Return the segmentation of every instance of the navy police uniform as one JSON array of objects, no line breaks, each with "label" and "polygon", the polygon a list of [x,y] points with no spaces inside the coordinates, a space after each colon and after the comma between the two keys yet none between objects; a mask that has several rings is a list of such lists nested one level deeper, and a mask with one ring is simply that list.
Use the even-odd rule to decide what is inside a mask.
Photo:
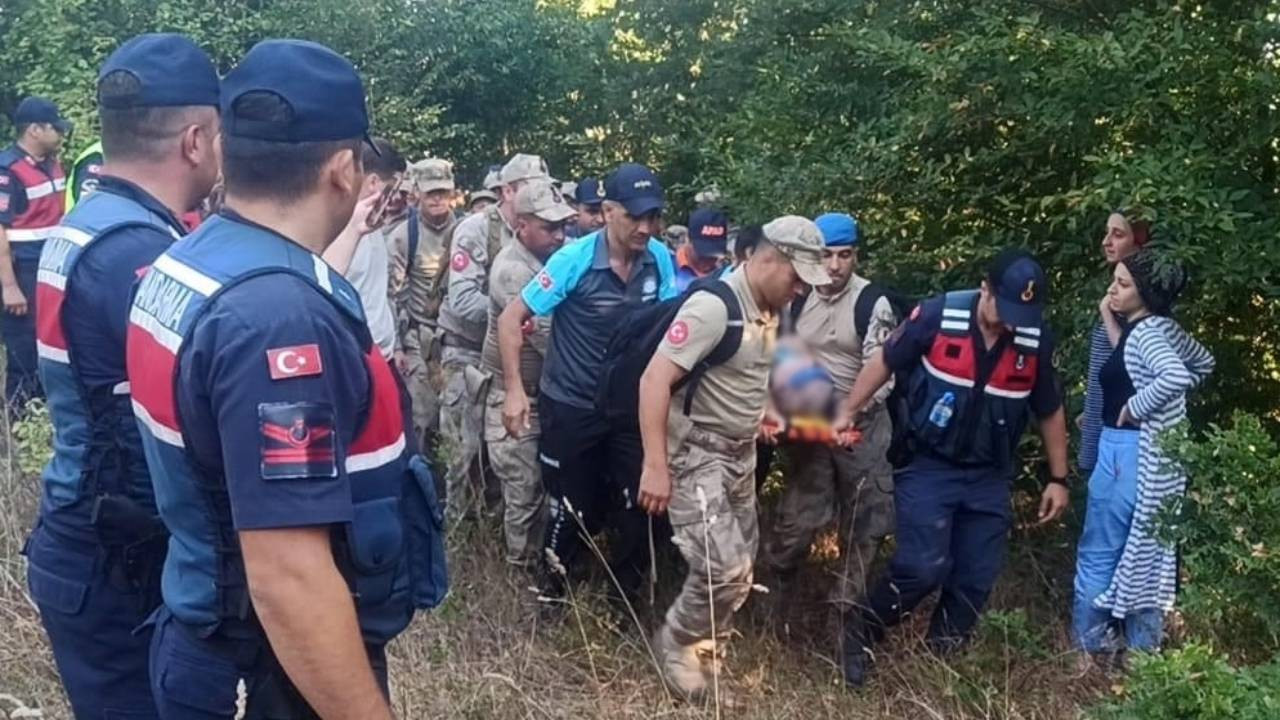
[{"label": "navy police uniform", "polygon": [[[618,509],[612,523],[620,538],[614,549],[615,572],[627,593],[638,589],[648,564],[647,518],[635,504],[643,455],[638,427],[619,427],[596,408],[595,393],[602,369],[604,351],[617,324],[631,308],[676,297],[675,270],[669,251],[653,237],[633,262],[630,277],[624,282],[611,267],[605,230],[597,231],[559,249],[520,294],[526,306],[537,316],[555,315],[539,388],[538,409],[542,430],[539,441],[539,460],[551,510],[551,519],[544,545],[570,571],[582,544],[578,522],[565,510],[568,501],[591,534],[601,530],[608,514]],[[663,191],[652,171],[637,165],[623,165],[605,181],[608,196],[623,203],[629,213],[637,217],[662,208]]]},{"label": "navy police uniform", "polygon": [[[1061,407],[1061,391],[1052,365],[1053,339],[1035,311],[1026,326],[1015,326],[988,349],[977,324],[978,290],[949,293],[924,301],[884,345],[884,360],[904,384],[905,416],[899,418],[906,435],[908,461],[895,475],[896,549],[887,576],[869,593],[868,608],[873,629],[892,625],[938,587],[942,592],[929,629],[929,640],[946,645],[968,637],[1002,567],[1007,533],[1011,525],[1010,488],[1014,475],[1017,444],[1032,414],[1045,419]],[[1045,285],[1043,271],[1029,258],[1015,262],[1003,279],[1020,287],[1024,299],[1039,301]],[[1014,316],[1001,304],[1001,319]]]},{"label": "navy police uniform", "polygon": [[[431,607],[441,601],[446,586],[440,517],[427,465],[406,449],[405,415],[392,371],[370,335],[356,290],[317,256],[300,245],[227,209],[158,257],[136,292],[128,330],[128,370],[147,460],[153,472],[157,508],[171,534],[162,579],[163,607],[155,614],[151,656],[151,686],[162,718],[231,718],[236,714],[237,680],[244,679],[248,696],[247,717],[310,717],[314,714],[280,667],[252,607],[238,537],[241,531],[329,525],[335,562],[348,582],[370,663],[386,689],[384,646],[408,624],[415,608]],[[258,139],[302,141],[362,136],[367,131],[363,87],[351,64],[325,47],[304,41],[268,40],[256,46],[224,81],[222,105],[223,132]],[[266,89],[278,95],[294,109],[289,126],[236,122],[235,101],[245,93]]]},{"label": "navy police uniform", "polygon": [[[54,455],[44,470],[40,516],[27,546],[29,587],[49,637],[61,678],[77,717],[124,714],[130,717],[156,717],[148,677],[148,632],[133,632],[159,603],[159,575],[167,535],[158,516],[138,429],[132,414],[130,388],[125,369],[125,336],[132,292],[137,279],[184,230],[174,213],[139,186],[111,175],[101,179],[101,191],[85,198],[44,241],[35,296],[38,362],[55,432]],[[127,42],[106,61],[101,74],[123,70],[142,80],[137,106],[180,105],[217,107],[219,80],[210,59],[190,41],[178,35],[144,35]]]},{"label": "navy police uniform", "polygon": [[[16,143],[0,151],[0,226],[4,227],[9,244],[15,279],[29,306],[25,316],[0,311],[0,333],[5,347],[6,359],[5,399],[11,411],[19,411],[28,399],[42,395],[38,377],[35,317],[37,267],[45,241],[58,226],[63,216],[64,173],[58,159],[52,156],[38,160]],[[31,97],[24,100],[15,112],[15,124],[49,123],[65,134],[70,132],[71,124],[62,118],[54,104],[42,98]]]}]

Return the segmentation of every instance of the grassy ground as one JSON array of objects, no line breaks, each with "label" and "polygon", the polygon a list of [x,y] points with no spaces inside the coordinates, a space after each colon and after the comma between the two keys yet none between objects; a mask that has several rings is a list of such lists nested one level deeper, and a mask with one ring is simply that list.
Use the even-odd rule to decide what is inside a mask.
[{"label": "grassy ground", "polygon": [[[875,684],[860,694],[847,693],[840,685],[834,636],[818,598],[825,581],[820,556],[801,574],[801,594],[774,613],[771,598],[755,594],[744,609],[729,651],[724,685],[737,693],[746,707],[734,711],[670,702],[650,660],[645,641],[655,614],[647,608],[638,609],[643,633],[632,619],[618,620],[600,595],[601,582],[588,583],[562,618],[547,621],[539,615],[528,577],[502,563],[497,525],[463,527],[454,541],[452,595],[434,614],[421,616],[390,648],[393,694],[399,718],[760,718],[908,718],[962,720],[989,718],[1020,720],[1073,718],[1109,686],[1100,677],[1075,678],[1064,623],[1069,594],[1069,552],[1066,530],[1015,534],[1008,568],[994,596],[977,642],[968,653],[945,661],[927,654],[918,640],[927,621],[927,607],[881,648]],[[0,473],[0,717],[70,717],[37,615],[27,595],[24,562],[19,553],[36,507],[38,479],[30,470],[38,463],[2,450]],[[663,608],[679,581],[675,568],[664,570],[657,604]]]}]

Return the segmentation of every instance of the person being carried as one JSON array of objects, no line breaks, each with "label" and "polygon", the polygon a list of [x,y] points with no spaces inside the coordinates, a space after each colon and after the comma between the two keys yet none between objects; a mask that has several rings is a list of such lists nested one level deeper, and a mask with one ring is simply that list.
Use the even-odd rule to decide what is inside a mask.
[{"label": "person being carried", "polygon": [[[849,613],[865,595],[866,580],[879,545],[893,530],[893,470],[886,456],[892,434],[892,424],[884,402],[894,385],[891,379],[875,395],[856,425],[862,439],[850,449],[816,443],[795,444],[786,449],[791,461],[765,553],[767,566],[779,577],[778,601],[790,608],[792,583],[800,562],[805,558],[816,532],[836,521],[840,558],[828,600],[842,614]],[[828,372],[840,397],[847,396],[864,367],[878,354],[899,320],[887,295],[858,272],[858,224],[849,214],[827,213],[814,220],[824,237],[823,260],[832,282],[799,299],[791,306],[792,332],[816,355],[819,366]]]}]

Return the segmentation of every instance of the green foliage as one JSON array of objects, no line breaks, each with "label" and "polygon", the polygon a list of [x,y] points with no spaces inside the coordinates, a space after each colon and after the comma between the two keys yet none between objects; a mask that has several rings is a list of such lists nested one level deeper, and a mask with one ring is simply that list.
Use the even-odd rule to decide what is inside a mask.
[{"label": "green foliage", "polygon": [[1178,541],[1186,579],[1179,602],[1192,635],[1210,640],[1244,660],[1261,661],[1280,654],[1280,487],[1275,483],[1280,474],[1280,447],[1256,417],[1237,412],[1229,426],[1214,425],[1205,437],[1190,443],[1184,435],[1168,439],[1188,471],[1189,489],[1186,498],[1163,515],[1162,531],[1167,539]]},{"label": "green foliage", "polygon": [[1280,660],[1261,666],[1243,669],[1234,668],[1222,657],[1203,645],[1192,644],[1184,648],[1159,655],[1138,656],[1121,698],[1097,709],[1089,716],[1094,720],[1268,720],[1280,716]]},{"label": "green foliage", "polygon": [[18,468],[24,476],[38,476],[53,455],[53,429],[47,404],[42,400],[31,400],[25,407],[23,418],[12,426],[12,435],[15,442],[15,459]]}]

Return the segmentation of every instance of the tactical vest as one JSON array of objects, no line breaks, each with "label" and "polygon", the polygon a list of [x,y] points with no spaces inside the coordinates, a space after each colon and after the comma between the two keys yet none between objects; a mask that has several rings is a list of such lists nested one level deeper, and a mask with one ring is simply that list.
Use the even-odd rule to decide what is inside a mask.
[{"label": "tactical vest", "polygon": [[19,149],[17,160],[10,163],[8,170],[25,188],[27,203],[26,210],[14,219],[6,234],[11,243],[39,242],[44,240],[58,225],[63,215],[63,192],[65,188],[65,179],[60,163],[51,162],[49,175],[28,156]]},{"label": "tactical vest", "polygon": [[[941,326],[928,353],[922,358],[920,367],[911,373],[907,390],[909,428],[917,447],[927,449],[928,453],[959,465],[1010,468],[1018,442],[1026,426],[1029,412],[1028,399],[1035,384],[1039,361],[1039,328],[1016,327],[1011,341],[1005,339],[1005,346],[988,378],[980,377],[978,364],[979,348],[972,332],[977,322],[973,309],[978,290],[946,293]],[[945,397],[949,392],[953,401],[947,403]]]},{"label": "tactical vest", "polygon": [[77,156],[71,167],[70,180],[66,186],[64,194],[64,212],[69,213],[78,202],[90,192],[96,189],[103,161],[103,151],[100,139],[88,147]]},{"label": "tactical vest", "polygon": [[357,292],[319,257],[269,231],[217,216],[157,259],[136,293],[128,329],[128,370],[135,387],[133,406],[153,475],[158,508],[172,534],[162,582],[164,602],[179,620],[207,635],[216,632],[231,636],[260,634],[252,614],[238,542],[230,514],[225,478],[197,465],[189,451],[174,392],[185,345],[198,322],[226,290],[250,278],[271,274],[290,274],[305,281],[339,310],[365,351],[371,394],[367,418],[343,457],[353,497],[354,520],[334,534],[334,555],[351,588],[364,641],[382,645],[408,624],[414,607],[433,607],[442,600],[446,589],[441,519],[429,471],[419,457],[408,454],[398,391],[390,368],[369,333]]},{"label": "tactical vest", "polygon": [[109,232],[132,226],[147,226],[179,238],[165,219],[134,201],[111,193],[95,193],[49,234],[40,258],[35,302],[38,369],[46,391],[54,431],[53,456],[44,470],[43,515],[59,529],[81,535],[90,525],[93,499],[101,495],[123,495],[149,515],[155,515],[155,502],[139,436],[130,406],[130,385],[123,375],[109,387],[90,391],[82,382],[64,330],[63,309],[75,265],[90,252],[99,252],[98,240]]}]

